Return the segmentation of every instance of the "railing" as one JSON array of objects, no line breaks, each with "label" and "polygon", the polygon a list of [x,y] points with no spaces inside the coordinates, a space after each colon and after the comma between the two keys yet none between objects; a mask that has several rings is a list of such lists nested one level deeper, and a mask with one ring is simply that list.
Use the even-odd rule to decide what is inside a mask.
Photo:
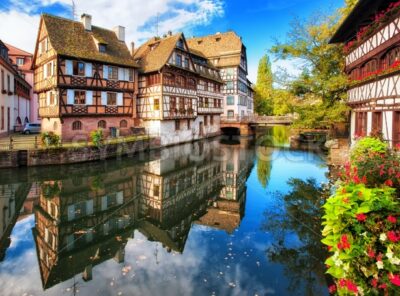
[{"label": "railing", "polygon": [[291,123],[294,121],[295,117],[291,115],[283,116],[264,116],[252,115],[244,116],[237,115],[233,116],[221,116],[221,123],[246,123],[263,124],[284,123]]}]

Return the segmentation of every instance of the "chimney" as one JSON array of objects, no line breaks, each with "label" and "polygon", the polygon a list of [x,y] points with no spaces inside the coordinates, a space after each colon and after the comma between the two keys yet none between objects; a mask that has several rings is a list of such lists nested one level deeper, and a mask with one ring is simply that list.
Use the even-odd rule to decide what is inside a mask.
[{"label": "chimney", "polygon": [[125,42],[125,27],[119,26],[118,26],[113,29],[115,33],[116,34],[119,41]]},{"label": "chimney", "polygon": [[172,31],[168,31],[168,36],[172,36]]},{"label": "chimney", "polygon": [[91,31],[92,29],[92,16],[88,14],[82,14],[81,18],[81,22],[82,22],[86,31]]},{"label": "chimney", "polygon": [[133,42],[131,42],[131,54],[133,57],[135,50],[135,43]]}]

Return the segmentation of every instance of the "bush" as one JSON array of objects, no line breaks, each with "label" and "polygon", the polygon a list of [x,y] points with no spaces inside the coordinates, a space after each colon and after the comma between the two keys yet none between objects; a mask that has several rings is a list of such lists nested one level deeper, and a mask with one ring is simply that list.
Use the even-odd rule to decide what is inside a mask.
[{"label": "bush", "polygon": [[395,197],[395,189],[389,187],[377,188],[366,188],[364,184],[348,184],[340,187],[333,196],[329,198],[324,206],[325,212],[323,217],[324,223],[323,236],[325,237],[322,241],[333,254],[326,261],[328,273],[336,279],[337,285],[329,287],[331,292],[336,292],[340,295],[358,294],[365,295],[394,295],[400,284],[400,275],[399,271],[400,261],[400,235],[398,218],[400,214],[399,204]]},{"label": "bush", "polygon": [[358,141],[352,150],[351,155],[351,160],[353,161],[357,161],[357,159],[371,155],[375,155],[377,154],[379,155],[384,154],[388,152],[388,145],[379,139],[374,137],[365,137]]},{"label": "bush", "polygon": [[103,144],[104,139],[103,135],[103,131],[102,129],[98,129],[96,130],[95,130],[90,133],[91,141],[96,147],[101,147]]},{"label": "bush", "polygon": [[388,148],[387,144],[376,138],[367,137],[358,141],[351,153],[351,158],[352,162],[346,165],[344,171],[341,175],[342,180],[347,183],[363,183],[368,187],[380,187],[382,184],[400,189],[400,156]]},{"label": "bush", "polygon": [[52,132],[45,132],[41,134],[41,144],[48,148],[49,147],[57,147],[60,145],[61,141],[60,142],[60,137]]}]

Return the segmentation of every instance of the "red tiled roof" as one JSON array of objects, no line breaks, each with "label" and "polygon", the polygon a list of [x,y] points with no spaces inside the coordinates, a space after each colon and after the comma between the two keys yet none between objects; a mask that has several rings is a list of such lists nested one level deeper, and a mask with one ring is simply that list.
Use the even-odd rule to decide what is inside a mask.
[{"label": "red tiled roof", "polygon": [[11,45],[7,43],[5,43],[5,44],[9,50],[9,58],[12,59],[13,63],[16,64],[16,58],[19,57],[24,57],[26,61],[24,65],[20,66],[18,66],[19,70],[26,71],[30,71],[32,66],[32,64],[33,54],[27,52]]}]

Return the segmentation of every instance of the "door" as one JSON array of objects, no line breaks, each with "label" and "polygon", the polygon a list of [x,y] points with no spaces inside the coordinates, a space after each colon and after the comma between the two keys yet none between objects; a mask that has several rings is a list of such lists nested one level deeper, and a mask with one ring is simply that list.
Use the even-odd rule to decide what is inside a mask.
[{"label": "door", "polygon": [[400,111],[395,111],[393,115],[393,145],[396,146],[394,145],[400,144]]},{"label": "door", "polygon": [[10,107],[8,107],[7,110],[7,131],[10,132]]},{"label": "door", "polygon": [[372,115],[372,134],[375,135],[380,135],[382,132],[382,112],[373,112]]}]

